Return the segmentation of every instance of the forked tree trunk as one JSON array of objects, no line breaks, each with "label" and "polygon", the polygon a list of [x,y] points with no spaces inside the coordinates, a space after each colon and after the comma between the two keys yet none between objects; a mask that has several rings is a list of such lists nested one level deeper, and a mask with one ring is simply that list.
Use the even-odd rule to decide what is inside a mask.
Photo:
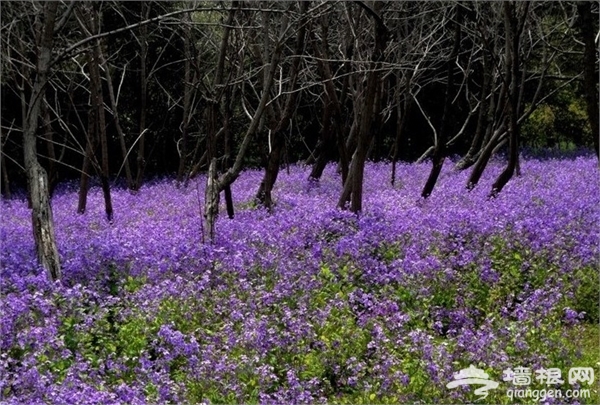
[{"label": "forked tree trunk", "polygon": [[[285,144],[284,132],[289,125],[289,122],[296,108],[298,97],[298,93],[295,89],[299,71],[300,57],[294,57],[290,70],[289,79],[290,83],[288,89],[289,93],[286,100],[285,106],[276,126],[270,135],[270,145],[271,149],[267,159],[267,164],[264,177],[259,187],[256,198],[262,204],[270,211],[273,204],[272,195],[272,191],[278,175],[283,151]],[[296,43],[294,53],[297,56],[302,54],[304,47],[306,27],[305,20],[305,14],[309,5],[309,1],[302,1],[300,4],[300,11],[301,17],[299,22],[300,26],[297,32]]]},{"label": "forked tree trunk", "polygon": [[464,157],[459,160],[455,166],[456,170],[464,170],[471,166],[475,163],[478,153],[481,149],[485,134],[489,122],[488,118],[489,114],[488,104],[489,106],[488,97],[492,90],[492,81],[493,69],[488,52],[484,49],[483,64],[484,77],[480,95],[480,104],[481,102],[475,133],[468,151]]},{"label": "forked tree trunk", "polygon": [[209,181],[212,177],[208,175],[205,194],[204,211],[204,215],[206,222],[203,231],[203,240],[211,243],[214,239],[214,223],[218,215],[219,193],[236,180],[240,173],[242,168],[242,164],[248,150],[250,143],[256,132],[268,101],[276,70],[280,60],[283,46],[283,40],[288,24],[288,17],[284,14],[282,21],[281,31],[273,52],[268,69],[268,73],[259,104],[241,143],[235,160],[233,164],[227,171],[223,173],[214,181]]},{"label": "forked tree trunk", "polygon": [[375,1],[372,9],[361,2],[357,2],[361,7],[365,8],[370,16],[374,20],[375,44],[371,57],[370,70],[367,74],[367,81],[363,108],[360,114],[360,121],[358,125],[357,141],[357,145],[351,161],[348,176],[345,182],[343,190],[338,201],[338,207],[345,210],[347,203],[350,202],[350,210],[355,213],[359,213],[362,209],[362,195],[364,168],[368,150],[373,138],[373,127],[375,123],[374,116],[375,112],[374,107],[380,83],[381,74],[379,68],[380,63],[383,59],[383,54],[386,44],[388,36],[388,31],[383,22],[379,13],[381,6],[381,2]]},{"label": "forked tree trunk", "polygon": [[[108,144],[106,133],[106,123],[102,87],[100,69],[101,59],[100,40],[95,40],[90,55],[90,63],[89,68],[90,72],[92,105],[95,112],[94,117],[95,132],[99,138],[101,150],[101,167],[100,176],[105,204],[105,211],[108,222],[113,220],[113,210],[110,190],[109,179]],[[90,26],[92,34],[99,31],[99,12],[93,5],[89,10],[88,16],[91,16]]]},{"label": "forked tree trunk", "polygon": [[428,198],[433,190],[443,166],[446,153],[446,143],[448,128],[449,111],[451,106],[451,95],[454,85],[454,65],[460,47],[461,35],[460,14],[461,16],[461,5],[456,6],[455,36],[453,48],[449,58],[446,62],[446,73],[447,79],[444,104],[439,134],[436,140],[432,161],[432,168],[429,176],[420,195],[424,198]]},{"label": "forked tree trunk", "polygon": [[24,160],[32,211],[32,225],[38,262],[47,272],[52,282],[61,278],[61,268],[55,236],[53,217],[49,197],[49,187],[47,175],[45,171],[38,161],[36,143],[37,139],[36,132],[41,110],[41,105],[44,99],[44,90],[47,83],[51,60],[53,41],[53,33],[58,2],[48,2],[44,4],[43,23],[43,28],[36,69],[36,75],[27,111],[27,115],[24,119],[23,145],[24,149]]},{"label": "forked tree trunk", "polygon": [[525,2],[523,6],[523,13],[521,22],[517,15],[517,7],[516,2],[504,2],[504,10],[506,39],[505,58],[506,58],[505,77],[508,82],[507,109],[509,144],[509,156],[507,166],[501,173],[493,185],[490,194],[491,198],[495,196],[499,193],[512,177],[518,162],[518,146],[519,130],[518,117],[519,113],[518,109],[519,95],[518,83],[519,65],[519,40],[528,9],[529,3]]}]

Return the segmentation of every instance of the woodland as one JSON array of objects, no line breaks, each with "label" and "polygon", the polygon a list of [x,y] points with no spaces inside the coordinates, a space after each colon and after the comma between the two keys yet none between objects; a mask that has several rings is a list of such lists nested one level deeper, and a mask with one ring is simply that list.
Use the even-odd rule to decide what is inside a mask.
[{"label": "woodland", "polygon": [[[502,370],[521,365],[535,369],[585,364],[598,370],[600,337],[598,261],[599,254],[599,2],[551,1],[187,1],[2,1],[1,8],[0,284],[2,296],[0,398],[4,404],[69,403],[456,403],[480,400],[471,390],[445,389],[455,372],[474,364],[502,382]],[[500,389],[484,401],[511,403]],[[567,400],[597,404],[598,392],[589,397]]]}]

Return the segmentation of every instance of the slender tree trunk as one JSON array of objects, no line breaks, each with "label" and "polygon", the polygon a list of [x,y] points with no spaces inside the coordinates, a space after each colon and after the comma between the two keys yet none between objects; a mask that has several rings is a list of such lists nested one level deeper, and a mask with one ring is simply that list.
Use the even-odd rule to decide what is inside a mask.
[{"label": "slender tree trunk", "polygon": [[86,147],[81,171],[79,192],[78,201],[78,214],[85,214],[87,203],[87,198],[89,187],[89,180],[91,176],[90,171],[93,163],[95,163],[95,159],[94,155],[97,144],[97,139],[95,123],[96,122],[94,109],[92,107],[88,114],[88,129],[86,139]]},{"label": "slender tree trunk", "polygon": [[477,154],[481,149],[482,142],[488,125],[488,95],[490,95],[492,88],[492,81],[493,69],[488,52],[484,51],[483,63],[484,77],[480,95],[480,107],[477,124],[474,137],[467,153],[456,165],[456,169],[461,170],[465,170],[473,164],[475,163]]},{"label": "slender tree trunk", "polygon": [[506,40],[506,60],[505,75],[508,82],[507,110],[509,142],[509,159],[506,167],[501,173],[492,187],[490,195],[493,197],[497,195],[512,177],[518,162],[518,143],[519,133],[518,114],[519,91],[517,82],[519,71],[519,39],[522,26],[528,10],[529,2],[523,3],[523,10],[522,21],[519,21],[517,14],[517,6],[515,2],[503,2],[504,7]]},{"label": "slender tree trunk", "polygon": [[[91,83],[91,93],[92,105],[95,112],[94,116],[95,120],[95,132],[99,138],[101,150],[101,167],[100,176],[105,204],[105,211],[108,222],[113,220],[113,210],[110,190],[109,179],[108,144],[106,132],[106,124],[100,68],[101,60],[100,40],[95,40],[90,52],[90,62],[89,67]],[[98,21],[100,13],[97,7],[88,7],[88,19],[91,15],[90,28],[92,33],[99,32],[100,22]]]},{"label": "slender tree trunk", "polygon": [[128,158],[128,152],[125,140],[125,135],[120,123],[117,102],[115,95],[109,66],[102,53],[100,53],[100,59],[104,70],[111,107],[113,114],[113,119],[118,136],[126,175],[127,184],[129,189],[134,189],[134,184],[131,169]]},{"label": "slender tree trunk", "polygon": [[[284,131],[288,128],[290,120],[296,108],[298,97],[298,93],[295,88],[298,76],[300,61],[300,57],[295,57],[292,62],[289,77],[290,83],[288,87],[289,93],[287,97],[285,106],[276,126],[271,134],[271,149],[268,156],[265,173],[256,196],[259,202],[265,206],[268,210],[272,209],[273,202],[272,197],[272,191],[278,175],[283,151],[285,144],[285,138]],[[303,52],[306,32],[305,15],[309,5],[310,1],[300,1],[300,13],[302,16],[299,21],[300,27],[297,32],[296,42],[294,55],[301,55]]]},{"label": "slender tree trunk", "polygon": [[322,128],[319,142],[317,145],[316,150],[317,156],[308,179],[318,181],[321,177],[323,172],[330,158],[330,152],[336,144],[335,139],[332,133],[332,128],[331,121],[333,113],[332,102],[325,102],[324,106],[322,122]]},{"label": "slender tree trunk", "polygon": [[218,214],[218,206],[219,192],[223,190],[234,182],[240,174],[242,168],[242,164],[245,157],[251,141],[257,130],[268,100],[270,97],[270,90],[274,80],[275,73],[281,57],[284,36],[287,29],[288,21],[287,15],[282,16],[282,23],[281,32],[272,55],[268,70],[268,74],[260,101],[249,126],[240,145],[236,158],[232,166],[224,173],[219,176],[215,182],[207,182],[207,188],[215,189],[206,192],[204,213],[205,217],[209,223],[204,228],[204,233],[203,240],[208,241],[214,240],[214,233],[210,233],[214,228],[214,223]]},{"label": "slender tree trunk", "polygon": [[456,12],[455,35],[453,48],[449,58],[446,62],[446,72],[447,80],[445,92],[445,98],[441,124],[438,136],[436,140],[435,148],[433,153],[432,168],[429,176],[420,195],[424,198],[428,198],[433,190],[443,166],[446,153],[446,143],[449,112],[451,105],[451,95],[454,85],[454,64],[459,51],[461,38],[460,11],[462,6],[459,5],[455,7]]},{"label": "slender tree trunk", "polygon": [[184,70],[184,83],[183,106],[183,115],[181,128],[182,134],[179,151],[179,165],[177,175],[177,182],[182,183],[187,163],[189,136],[188,132],[191,119],[191,109],[192,95],[194,91],[194,83],[192,83],[192,59],[194,55],[192,51],[192,30],[189,25],[190,21],[190,14],[184,14],[183,21],[185,25],[183,34],[184,38],[184,51],[185,55]]},{"label": "slender tree trunk", "polygon": [[[315,49],[318,59],[317,61],[321,75],[323,79],[325,89],[324,116],[323,129],[318,149],[319,155],[313,166],[313,168],[310,178],[315,179],[319,179],[328,161],[329,156],[330,145],[336,145],[339,156],[339,164],[341,168],[342,176],[342,184],[344,184],[348,176],[349,160],[345,139],[350,130],[344,121],[343,104],[348,86],[348,76],[344,76],[341,96],[338,98],[329,61],[329,55],[327,47],[328,29],[327,17],[325,15],[321,20],[322,38],[321,43],[315,41]],[[346,59],[351,58],[351,52],[346,52]],[[347,68],[341,72],[345,75]],[[331,129],[333,126],[333,139]]]},{"label": "slender tree trunk", "polygon": [[[137,171],[134,190],[139,190],[141,187],[146,164],[145,155],[145,150],[147,106],[147,88],[148,84],[147,69],[148,41],[148,26],[143,24],[140,28],[140,58],[141,62],[140,73],[140,102],[139,139],[137,157]],[[150,3],[146,0],[141,1],[142,11],[142,19],[147,20],[150,14]]]},{"label": "slender tree trunk", "polygon": [[408,119],[407,118],[412,107],[412,97],[404,97],[407,92],[405,89],[409,88],[410,84],[410,78],[407,79],[406,87],[400,85],[400,81],[397,79],[396,99],[397,105],[396,109],[397,113],[396,124],[396,135],[393,148],[392,161],[391,186],[394,186],[396,179],[396,168],[400,153],[401,143]]},{"label": "slender tree trunk", "polygon": [[[223,172],[231,167],[231,158],[233,139],[232,132],[230,126],[230,122],[232,114],[231,97],[232,89],[228,88],[225,94],[225,108],[223,121],[224,143],[224,147],[225,155],[223,161]],[[234,208],[231,187],[230,183],[224,186],[224,193],[226,205],[226,209],[229,219],[234,219]]]},{"label": "slender tree trunk", "polygon": [[215,224],[219,208],[219,197],[220,191],[217,186],[217,159],[213,158],[210,163],[207,178],[207,182],[205,190],[205,207],[204,222],[203,243],[205,243],[214,241],[215,231]]},{"label": "slender tree trunk", "polygon": [[52,282],[61,278],[61,268],[55,236],[52,211],[50,203],[48,178],[46,172],[39,163],[37,156],[36,144],[37,140],[36,132],[41,109],[41,105],[44,99],[44,90],[47,83],[51,59],[53,43],[53,33],[58,2],[49,2],[44,4],[43,21],[43,28],[36,69],[36,75],[26,117],[24,117],[24,129],[23,140],[25,169],[27,174],[28,185],[32,211],[32,226],[34,237],[37,257],[40,264],[47,272]]},{"label": "slender tree trunk", "polygon": [[595,32],[593,20],[594,16],[591,9],[593,2],[586,1],[584,2],[579,2],[577,6],[581,21],[580,30],[581,38],[584,43],[584,79],[585,97],[588,116],[590,122],[595,152],[600,159],[599,101],[598,89],[597,56],[598,49],[594,41]]},{"label": "slender tree trunk", "polygon": [[371,63],[370,70],[367,74],[367,83],[366,85],[364,103],[358,128],[357,141],[357,146],[352,158],[348,175],[338,202],[338,207],[342,209],[346,209],[346,204],[350,201],[350,210],[355,213],[359,213],[362,209],[362,188],[363,184],[364,168],[368,150],[374,136],[373,131],[376,99],[381,74],[378,69],[382,59],[388,36],[388,31],[381,18],[379,12],[381,6],[381,2],[375,1],[372,9],[361,2],[355,2],[365,9],[374,20],[375,44],[373,52],[371,56]]}]

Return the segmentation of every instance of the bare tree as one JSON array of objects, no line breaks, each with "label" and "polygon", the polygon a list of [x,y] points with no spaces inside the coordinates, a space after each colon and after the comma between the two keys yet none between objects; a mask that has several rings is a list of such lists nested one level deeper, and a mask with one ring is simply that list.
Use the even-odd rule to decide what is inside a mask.
[{"label": "bare tree", "polygon": [[364,168],[368,150],[374,135],[373,131],[375,122],[374,113],[374,107],[380,86],[381,74],[379,69],[384,57],[384,52],[389,36],[389,32],[380,14],[382,3],[375,1],[369,6],[362,2],[355,2],[366,11],[373,20],[374,38],[374,47],[371,55],[362,111],[356,113],[360,115],[357,137],[357,145],[353,155],[347,179],[338,202],[338,207],[346,209],[346,204],[350,202],[350,211],[357,213],[362,210],[362,193]]},{"label": "bare tree", "polygon": [[[304,48],[306,28],[306,14],[310,1],[301,1],[299,4],[299,19],[295,46],[293,52],[293,58],[287,78],[288,83],[286,93],[284,108],[279,107],[276,122],[273,129],[269,129],[269,152],[264,177],[259,187],[256,198],[262,204],[269,210],[272,208],[272,190],[278,175],[280,163],[285,141],[285,136],[284,132],[289,127],[292,116],[296,108],[299,95],[296,86],[298,80],[301,57]],[[284,86],[280,83],[280,90]]]},{"label": "bare tree", "polygon": [[59,2],[49,2],[43,4],[43,20],[40,26],[40,43],[37,53],[37,64],[35,68],[35,76],[29,101],[26,108],[26,114],[23,118],[23,144],[25,168],[27,175],[32,212],[32,224],[38,261],[47,272],[51,280],[58,280],[61,276],[61,267],[56,242],[53,217],[49,197],[49,187],[47,174],[44,168],[40,165],[37,155],[37,137],[38,119],[40,118],[41,106],[44,100],[44,92],[47,84],[52,54],[56,16]]}]

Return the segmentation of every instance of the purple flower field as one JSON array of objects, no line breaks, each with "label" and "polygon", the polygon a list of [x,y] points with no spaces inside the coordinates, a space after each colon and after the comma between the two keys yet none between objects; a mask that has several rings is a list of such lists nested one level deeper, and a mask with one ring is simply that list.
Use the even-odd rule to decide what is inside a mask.
[{"label": "purple flower field", "polygon": [[[263,172],[247,171],[232,185],[237,217],[230,221],[221,209],[214,246],[201,244],[201,209],[204,196],[204,179],[196,179],[184,190],[171,180],[155,181],[136,194],[113,189],[114,222],[106,223],[101,189],[91,188],[86,215],[77,215],[77,190],[64,186],[52,201],[64,281],[53,285],[36,265],[29,213],[25,200],[3,201],[0,227],[2,308],[1,321],[0,393],[3,404],[290,403],[463,403],[478,400],[472,388],[447,389],[455,373],[471,364],[484,370],[501,385],[481,403],[510,403],[501,371],[520,366],[536,368],[594,366],[599,377],[598,364],[584,364],[582,329],[598,326],[599,186],[596,156],[569,159],[521,160],[522,176],[512,179],[496,199],[487,200],[488,190],[505,163],[493,161],[476,189],[466,192],[467,172],[454,172],[448,162],[430,199],[419,199],[430,165],[399,165],[396,186],[389,185],[390,165],[370,163],[366,168],[364,212],[358,217],[335,208],[342,184],[333,164],[328,167],[319,183],[308,182],[309,167],[295,166],[281,172],[274,194],[276,206],[271,215],[251,203]],[[598,403],[595,397],[573,403]],[[531,388],[544,386],[534,380]]]}]

